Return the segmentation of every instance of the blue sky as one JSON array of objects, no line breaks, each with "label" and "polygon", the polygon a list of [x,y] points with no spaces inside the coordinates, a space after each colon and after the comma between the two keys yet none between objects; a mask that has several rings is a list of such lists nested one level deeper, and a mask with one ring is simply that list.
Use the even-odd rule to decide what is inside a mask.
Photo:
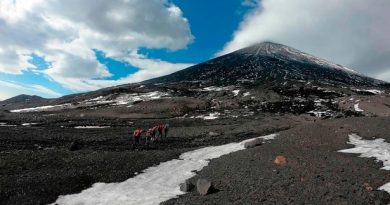
[{"label": "blue sky", "polygon": [[[182,10],[182,16],[188,20],[193,39],[183,47],[178,49],[163,48],[148,48],[148,46],[139,46],[137,55],[141,55],[151,59],[165,61],[171,63],[185,63],[190,65],[205,61],[213,57],[232,37],[233,33],[249,10],[254,8],[243,4],[242,0],[219,1],[199,0],[175,0],[169,3],[172,3]],[[0,81],[9,85],[10,83],[27,88],[26,89],[20,88],[15,89],[15,86],[4,86],[2,90],[4,94],[4,98],[23,93],[40,95],[46,97],[56,97],[82,91],[68,87],[63,83],[57,81],[43,71],[51,67],[52,63],[44,57],[31,52],[30,58],[28,62],[31,64],[28,68],[20,71],[20,73],[8,73],[0,72]],[[108,57],[104,51],[98,49],[92,48],[97,61],[104,65],[111,75],[92,77],[91,80],[118,80],[137,72],[141,69],[121,59]],[[54,91],[49,93],[34,89],[30,89],[29,85],[40,85]]]},{"label": "blue sky", "polygon": [[137,82],[171,73],[210,59],[262,41],[272,41],[294,47],[336,63],[344,65],[366,75],[384,80],[390,81],[390,15],[387,10],[390,6],[390,0],[378,0],[375,5],[365,0],[356,0],[330,1],[325,4],[320,0],[230,0],[226,1],[214,0],[114,0],[110,1],[102,0],[50,0],[1,0],[0,5],[0,46],[0,100],[20,94],[38,95],[50,98],[117,85]]}]

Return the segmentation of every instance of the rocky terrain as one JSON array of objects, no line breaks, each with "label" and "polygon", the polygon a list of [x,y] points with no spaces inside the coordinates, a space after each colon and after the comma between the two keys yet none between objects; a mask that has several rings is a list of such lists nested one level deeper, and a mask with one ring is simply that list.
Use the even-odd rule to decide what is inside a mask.
[{"label": "rocky terrain", "polygon": [[[97,182],[121,182],[138,175],[145,169],[179,157],[182,153],[208,146],[221,145],[274,133],[280,134],[273,142],[213,159],[210,164],[188,181],[195,184],[198,178],[206,178],[212,182],[216,191],[203,197],[194,189],[176,199],[168,200],[164,204],[384,204],[390,203],[390,197],[386,191],[378,191],[379,187],[389,182],[389,172],[379,169],[381,165],[371,160],[337,152],[352,147],[347,144],[349,134],[356,133],[367,139],[382,138],[389,142],[390,98],[390,87],[388,83],[364,76],[340,65],[334,64],[283,45],[265,42],[209,61],[183,70],[176,73],[136,84],[121,85],[87,93],[76,94],[55,99],[45,99],[33,96],[19,96],[0,103],[0,204],[46,204],[55,202],[60,195],[77,193]],[[138,127],[146,129],[158,124],[170,124],[169,137],[147,147],[143,144],[133,148],[132,131]],[[274,163],[275,156],[283,156],[288,161],[282,167]]]}]

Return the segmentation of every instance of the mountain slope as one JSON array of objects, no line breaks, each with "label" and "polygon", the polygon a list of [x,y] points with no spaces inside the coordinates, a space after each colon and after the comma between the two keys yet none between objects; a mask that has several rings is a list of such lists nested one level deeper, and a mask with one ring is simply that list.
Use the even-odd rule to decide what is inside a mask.
[{"label": "mountain slope", "polygon": [[377,86],[387,83],[361,75],[352,70],[336,64],[328,62],[324,60],[284,45],[269,42],[265,42],[239,50],[234,52],[191,67],[169,75],[149,80],[144,82],[151,83],[161,83],[187,81],[202,81],[207,84],[220,85],[227,85],[241,81],[249,81],[261,83],[281,83],[291,80],[296,80],[313,81],[325,84],[361,86]]},{"label": "mountain slope", "polygon": [[0,104],[6,104],[23,103],[29,103],[42,102],[48,100],[39,96],[33,95],[26,95],[22,94],[24,95],[19,95],[8,99],[0,102]]},{"label": "mountain slope", "polygon": [[19,95],[14,97],[13,97],[0,102],[0,106],[4,108],[6,107],[9,108],[16,108],[29,106],[40,105],[49,101],[49,99],[43,98],[39,96],[33,95]]}]

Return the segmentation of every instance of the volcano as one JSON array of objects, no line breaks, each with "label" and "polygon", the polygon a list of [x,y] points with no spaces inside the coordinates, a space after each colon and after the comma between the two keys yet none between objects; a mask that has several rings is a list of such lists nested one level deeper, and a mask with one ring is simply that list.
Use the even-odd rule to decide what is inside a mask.
[{"label": "volcano", "polygon": [[259,84],[270,83],[284,83],[291,80],[308,81],[312,81],[321,84],[363,86],[374,86],[385,85],[385,82],[361,75],[353,70],[340,65],[329,62],[325,60],[284,45],[270,42],[263,42],[234,52],[208,61],[188,68],[172,74],[146,81],[146,83],[170,83],[188,81],[201,81],[207,84],[214,85],[230,85],[239,82],[251,82]]}]

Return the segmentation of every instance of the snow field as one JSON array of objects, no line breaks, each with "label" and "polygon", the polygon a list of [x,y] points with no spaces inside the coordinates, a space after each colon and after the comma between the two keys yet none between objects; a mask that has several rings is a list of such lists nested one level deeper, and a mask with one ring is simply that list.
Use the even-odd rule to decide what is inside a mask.
[{"label": "snow field", "polygon": [[[207,147],[184,153],[177,159],[162,163],[160,165],[146,169],[140,174],[121,183],[96,183],[90,188],[85,190],[78,194],[60,196],[54,204],[65,205],[103,205],[107,204],[114,205],[150,205],[159,204],[164,201],[171,199],[185,193],[180,190],[180,184],[184,182],[195,175],[195,171],[199,171],[209,164],[209,160],[218,158],[224,155],[245,149],[244,144],[257,138],[236,143],[232,143],[224,145]],[[273,140],[278,134],[272,134],[258,138],[265,140]]]}]

